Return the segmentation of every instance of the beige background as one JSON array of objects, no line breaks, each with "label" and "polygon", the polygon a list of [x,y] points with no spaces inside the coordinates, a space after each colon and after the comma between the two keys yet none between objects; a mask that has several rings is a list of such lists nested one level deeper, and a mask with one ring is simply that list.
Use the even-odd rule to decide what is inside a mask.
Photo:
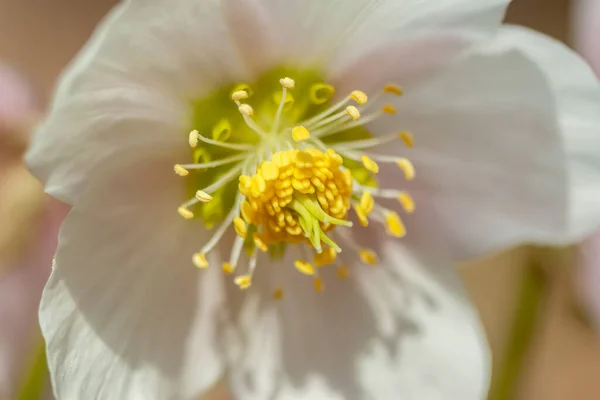
[{"label": "beige background", "polygon": [[[570,285],[572,269],[549,265],[551,293],[533,345],[528,354],[526,371],[521,381],[518,399],[537,400],[600,400],[600,347],[595,336],[574,315]],[[12,64],[28,76],[41,92],[43,102],[49,99],[56,76],[73,55],[86,40],[96,23],[115,1],[111,0],[0,0],[0,58]],[[530,250],[523,248],[463,267],[464,277],[479,307],[497,363],[501,360],[515,304],[521,268]],[[509,13],[509,21],[530,25],[568,42],[568,0],[516,0]]]}]

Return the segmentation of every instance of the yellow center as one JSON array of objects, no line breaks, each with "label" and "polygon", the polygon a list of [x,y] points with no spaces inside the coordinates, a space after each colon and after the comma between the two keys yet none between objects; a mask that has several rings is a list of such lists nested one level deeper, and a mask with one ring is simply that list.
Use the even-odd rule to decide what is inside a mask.
[{"label": "yellow center", "polygon": [[[207,254],[215,249],[228,230],[233,229],[238,235],[232,244],[229,258],[221,267],[226,274],[236,274],[234,281],[242,290],[251,287],[253,275],[258,263],[259,253],[269,252],[263,257],[279,257],[290,246],[306,247],[313,255],[312,261],[300,256],[294,263],[294,267],[303,274],[313,276],[316,292],[325,288],[318,269],[340,262],[343,247],[355,252],[353,256],[368,265],[376,265],[379,257],[370,249],[362,249],[354,243],[349,235],[337,235],[337,229],[349,229],[354,225],[349,220],[349,212],[352,208],[360,225],[368,226],[371,218],[383,225],[390,236],[403,237],[406,230],[398,213],[379,204],[377,198],[395,198],[405,213],[414,212],[414,202],[406,191],[379,188],[375,176],[383,166],[389,165],[401,169],[406,180],[414,179],[414,168],[407,158],[371,153],[370,149],[397,140],[402,141],[408,149],[415,144],[410,132],[398,131],[373,138],[362,126],[378,118],[397,113],[393,105],[378,101],[387,96],[399,96],[403,93],[397,85],[388,85],[370,100],[366,93],[356,90],[330,105],[336,89],[327,83],[313,81],[298,87],[293,79],[286,77],[279,80],[280,89],[250,105],[254,92],[250,85],[238,84],[230,92],[229,97],[237,111],[237,117],[228,110],[207,129],[202,123],[188,135],[188,142],[193,151],[193,163],[174,165],[175,174],[195,179],[194,197],[181,205],[177,212],[186,219],[201,218],[209,228],[219,222],[211,238],[191,259],[198,268],[209,268]],[[336,266],[338,278],[345,279],[350,273],[347,261]],[[277,299],[283,298],[283,288],[277,287],[272,295]],[[296,88],[296,97],[290,92]],[[241,262],[245,253],[247,261]],[[243,265],[246,270],[238,272]],[[208,116],[211,110],[204,110]]]}]

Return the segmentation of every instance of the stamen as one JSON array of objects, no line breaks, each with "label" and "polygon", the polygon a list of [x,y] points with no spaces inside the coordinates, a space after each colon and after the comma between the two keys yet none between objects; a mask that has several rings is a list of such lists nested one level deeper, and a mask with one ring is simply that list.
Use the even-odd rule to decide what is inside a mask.
[{"label": "stamen", "polygon": [[174,164],[174,170],[177,175],[182,176],[187,176],[189,173],[189,171],[181,165],[180,164],[176,164],[175,166]]},{"label": "stamen", "polygon": [[378,260],[377,254],[372,251],[373,250],[366,249],[362,249],[359,251],[359,255],[364,264],[374,265],[377,264]]},{"label": "stamen", "polygon": [[248,97],[251,97],[254,93],[253,89],[248,84],[244,83],[239,83],[241,84],[236,85],[232,92],[232,94],[241,91],[245,91],[246,92]]},{"label": "stamen", "polygon": [[222,269],[225,274],[230,275],[234,272],[234,268],[235,269],[233,265],[227,262],[224,262],[222,265]]},{"label": "stamen", "polygon": [[297,142],[304,141],[310,138],[310,132],[303,126],[297,126],[292,129],[292,135],[293,139]]},{"label": "stamen", "polygon": [[203,269],[208,268],[209,264],[206,258],[206,254],[198,252],[193,255],[192,260],[195,266],[201,269]]},{"label": "stamen", "polygon": [[367,216],[372,212],[374,205],[374,200],[370,192],[365,191],[364,193],[363,191],[360,201],[360,206],[364,211]]},{"label": "stamen", "polygon": [[415,176],[415,170],[413,165],[409,160],[405,158],[401,158],[396,161],[397,166],[403,171],[406,180],[409,181],[413,180]]},{"label": "stamen", "polygon": [[192,219],[194,218],[194,214],[185,206],[184,207],[183,205],[179,207],[177,211],[183,218],[188,219]]},{"label": "stamen", "polygon": [[235,91],[232,95],[232,100],[237,101],[246,99],[249,97],[248,93],[244,90],[238,90],[240,91]]},{"label": "stamen", "polygon": [[245,222],[239,217],[235,217],[233,221],[234,227],[235,230],[238,235],[239,236],[245,239],[247,234],[247,226]]},{"label": "stamen", "polygon": [[189,170],[192,169],[204,169],[211,168],[228,164],[248,158],[247,154],[241,154],[229,157],[218,160],[205,163],[191,164],[180,165],[182,167]]},{"label": "stamen", "polygon": [[273,293],[273,299],[277,300],[281,300],[283,298],[284,294],[284,292],[282,288],[277,288]]},{"label": "stamen", "polygon": [[410,148],[414,147],[414,139],[412,133],[408,131],[403,131],[398,134],[399,138],[405,143],[406,147]]},{"label": "stamen", "polygon": [[395,95],[400,96],[403,94],[403,91],[398,85],[394,84],[389,84],[385,86],[383,90],[386,93],[390,93]]},{"label": "stamen", "polygon": [[294,263],[295,268],[300,272],[306,275],[312,276],[316,273],[315,267],[310,264],[309,263],[302,260],[296,260]]},{"label": "stamen", "polygon": [[[281,97],[277,111],[274,120],[271,131],[272,134],[278,131],[281,115],[285,106],[287,98],[287,94],[288,86],[295,87],[295,82],[289,78],[284,78],[279,81],[283,87]],[[291,86],[288,80],[292,81]]]},{"label": "stamen", "polygon": [[387,104],[383,106],[381,110],[384,114],[385,113],[392,115],[395,115],[396,113],[396,109],[393,105],[389,104]]},{"label": "stamen", "polygon": [[363,92],[358,90],[352,92],[349,96],[349,98],[355,101],[360,105],[362,105],[366,104],[368,99],[367,95]]},{"label": "stamen", "polygon": [[360,113],[358,109],[354,106],[347,106],[345,110],[346,114],[350,116],[354,121],[357,121],[360,117]]},{"label": "stamen", "polygon": [[379,168],[378,164],[369,157],[366,155],[361,156],[361,161],[364,167],[369,171],[375,174],[379,173]]},{"label": "stamen", "polygon": [[338,279],[344,279],[348,277],[349,273],[348,267],[344,265],[340,265],[337,270],[337,275]]},{"label": "stamen", "polygon": [[292,90],[295,88],[295,81],[292,79],[288,77],[286,77],[281,79],[280,80],[280,84],[285,88]]},{"label": "stamen", "polygon": [[364,209],[359,205],[355,205],[354,208],[356,214],[358,218],[359,222],[363,227],[367,227],[369,225],[368,216]]},{"label": "stamen", "polygon": [[238,236],[236,236],[232,248],[229,262],[232,266],[235,269],[239,261],[245,240],[242,238]]},{"label": "stamen", "polygon": [[388,212],[386,215],[386,225],[388,230],[388,234],[395,237],[401,237],[405,236],[406,232],[405,227],[397,213],[393,212]]},{"label": "stamen", "polygon": [[238,107],[239,112],[244,116],[247,117],[252,117],[254,113],[253,109],[250,105],[246,104],[240,104]]},{"label": "stamen", "polygon": [[263,252],[267,252],[268,251],[268,247],[267,245],[262,239],[258,233],[254,233],[253,237],[253,241],[256,247]]},{"label": "stamen", "polygon": [[207,203],[213,200],[213,197],[204,191],[200,190],[198,190],[195,195],[195,198],[199,200],[199,201],[203,203]]},{"label": "stamen", "polygon": [[239,288],[243,290],[247,289],[251,286],[252,280],[252,276],[250,275],[241,275],[234,278],[234,282]]},{"label": "stamen", "polygon": [[200,136],[197,130],[190,131],[188,139],[190,147],[195,148],[197,147],[199,139],[200,139],[199,136]]},{"label": "stamen", "polygon": [[318,277],[315,277],[314,279],[314,283],[315,291],[320,292],[324,291],[324,285],[322,279]]},{"label": "stamen", "polygon": [[405,192],[401,192],[397,197],[398,202],[402,205],[403,209],[409,214],[414,212],[415,208],[415,204],[412,198],[409,194]]},{"label": "stamen", "polygon": [[335,249],[331,248],[326,248],[323,252],[315,254],[313,259],[313,263],[314,263],[316,267],[321,267],[333,264],[338,254]]},{"label": "stamen", "polygon": [[232,208],[225,218],[221,224],[210,239],[202,248],[199,252],[200,253],[206,254],[214,248],[219,242],[225,233],[232,223],[235,216],[239,209],[240,200],[240,196],[238,196]]},{"label": "stamen", "polygon": [[205,143],[232,150],[247,151],[254,150],[255,146],[248,145],[244,144],[239,144],[227,143],[214,140],[205,137],[199,134],[197,130],[195,130],[190,133],[190,135],[194,134],[197,135],[199,140]]}]

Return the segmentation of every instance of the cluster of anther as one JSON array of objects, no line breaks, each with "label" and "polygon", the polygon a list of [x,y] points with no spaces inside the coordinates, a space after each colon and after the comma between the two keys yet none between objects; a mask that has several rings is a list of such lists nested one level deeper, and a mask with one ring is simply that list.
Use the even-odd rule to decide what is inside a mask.
[{"label": "cluster of anther", "polygon": [[345,221],[350,205],[353,179],[349,170],[340,168],[344,159],[331,149],[324,152],[309,148],[304,150],[296,149],[275,153],[270,161],[265,161],[259,166],[255,175],[251,176],[242,175],[239,180],[239,190],[247,199],[242,207],[242,215],[245,221],[260,228],[257,235],[261,241],[269,245],[283,242],[298,243],[308,240],[317,251],[321,252],[321,242],[337,248],[325,233],[335,225],[351,226],[349,222]]}]

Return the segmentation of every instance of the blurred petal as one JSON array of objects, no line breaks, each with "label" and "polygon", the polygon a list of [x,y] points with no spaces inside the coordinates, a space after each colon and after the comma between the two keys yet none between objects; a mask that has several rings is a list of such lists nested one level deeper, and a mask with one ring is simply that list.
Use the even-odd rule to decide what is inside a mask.
[{"label": "blurred petal", "polygon": [[[37,338],[37,313],[42,290],[50,272],[50,268],[56,247],[56,237],[60,223],[66,213],[65,207],[57,202],[51,201],[46,204],[44,212],[36,221],[30,222],[35,224],[32,241],[27,249],[22,254],[20,258],[5,268],[8,272],[0,276],[0,319],[2,326],[0,330],[0,398],[12,398],[16,389],[15,384],[20,384],[20,377],[26,362],[32,356],[31,351],[35,346],[33,341]],[[4,266],[0,265],[0,272]]]},{"label": "blurred petal", "polygon": [[[490,369],[488,347],[477,316],[453,268],[444,263],[426,263],[393,241],[365,235],[378,250],[382,263],[374,268],[362,265],[356,260],[344,259],[350,266],[351,278],[344,281],[336,279],[336,267],[319,268],[326,290],[316,294],[312,280],[287,267],[293,258],[288,259],[276,272],[266,272],[268,268],[258,269],[257,286],[242,294],[233,287],[228,297],[234,310],[231,316],[233,330],[227,337],[226,347],[231,365],[230,384],[237,398],[248,400],[271,398],[276,399],[386,400],[400,397],[407,400],[444,400],[448,399],[479,400],[484,398],[488,388]],[[273,300],[270,295],[281,282],[286,282],[282,301]]]},{"label": "blurred petal", "polygon": [[40,322],[47,344],[48,359],[55,393],[59,399],[194,399],[215,382],[220,374],[221,364],[216,352],[214,314],[220,301],[220,276],[218,267],[202,275],[191,263],[191,255],[202,242],[206,232],[200,225],[180,218],[176,211],[182,188],[172,170],[159,159],[155,163],[156,171],[143,164],[123,166],[130,173],[117,175],[112,171],[102,171],[67,217],[61,230],[55,266],[42,299]]},{"label": "blurred petal", "polygon": [[574,0],[574,18],[573,23],[575,48],[587,59],[600,76],[600,1],[596,0]]},{"label": "blurred petal", "polygon": [[598,231],[584,242],[581,249],[581,262],[579,266],[579,272],[577,276],[578,281],[577,286],[579,290],[579,296],[582,301],[585,310],[591,318],[592,322],[597,330],[600,331],[600,231]]}]

